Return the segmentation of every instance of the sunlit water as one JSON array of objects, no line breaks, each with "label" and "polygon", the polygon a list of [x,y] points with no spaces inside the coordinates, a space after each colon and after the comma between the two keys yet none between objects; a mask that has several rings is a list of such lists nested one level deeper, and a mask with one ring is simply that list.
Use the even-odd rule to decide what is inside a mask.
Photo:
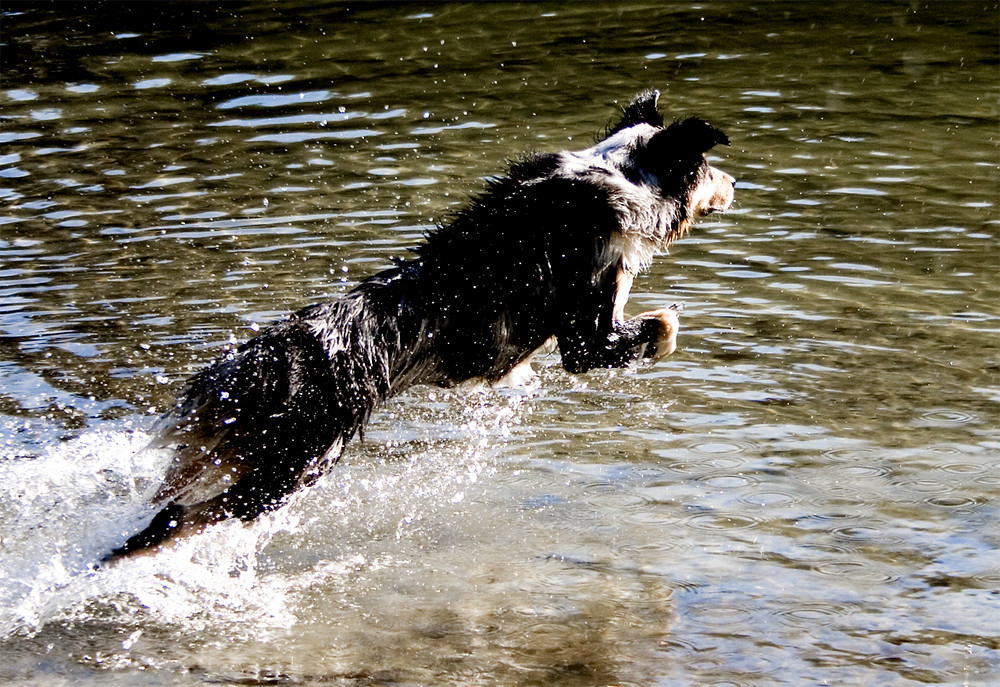
[{"label": "sunlit water", "polygon": [[[997,4],[920,4],[491,5],[119,5],[82,9],[70,4],[0,7],[0,682],[31,685],[370,684],[569,685],[992,684],[1000,679],[1000,360],[1000,293]],[[621,100],[648,86],[660,87],[668,117],[699,114],[728,131],[734,146],[713,151],[712,162],[740,179],[734,211],[705,221],[636,283],[631,312],[683,301],[681,349],[663,364],[571,376],[548,356],[535,388],[492,391],[415,389],[390,403],[326,479],[251,526],[226,522],[167,551],[95,572],[90,565],[140,519],[167,458],[141,450],[154,417],[169,405],[179,384],[221,349],[306,303],[334,298],[401,255],[519,153],[587,147]]]}]

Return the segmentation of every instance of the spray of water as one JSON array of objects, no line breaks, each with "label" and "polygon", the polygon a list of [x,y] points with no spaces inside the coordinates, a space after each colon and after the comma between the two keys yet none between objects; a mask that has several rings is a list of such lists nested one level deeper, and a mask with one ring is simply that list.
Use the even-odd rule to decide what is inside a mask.
[{"label": "spray of water", "polygon": [[125,653],[143,634],[150,619],[185,632],[230,625],[230,634],[252,626],[256,639],[264,633],[285,631],[294,624],[304,588],[364,567],[397,563],[380,558],[404,556],[406,547],[371,549],[369,541],[418,540],[425,520],[461,506],[469,493],[495,472],[493,446],[520,424],[520,395],[469,394],[458,406],[453,393],[442,399],[432,394],[420,397],[418,412],[394,413],[391,409],[375,418],[364,443],[359,443],[327,477],[293,498],[286,506],[249,524],[227,520],[154,553],[95,569],[95,563],[149,515],[148,504],[171,457],[144,448],[151,437],[143,430],[118,427],[92,430],[72,440],[46,447],[35,456],[0,455],[0,637],[35,635],[49,623],[73,624],[112,621],[120,628]]}]

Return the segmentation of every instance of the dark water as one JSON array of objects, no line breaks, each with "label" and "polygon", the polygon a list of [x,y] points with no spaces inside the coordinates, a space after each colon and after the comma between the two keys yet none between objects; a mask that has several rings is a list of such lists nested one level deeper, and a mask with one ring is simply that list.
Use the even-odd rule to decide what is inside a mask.
[{"label": "dark water", "polygon": [[[389,5],[261,4],[7,4],[0,10],[0,682],[22,685],[372,684],[550,685],[991,684],[1000,679],[1000,283],[998,6],[993,2],[951,3]],[[706,220],[635,284],[632,313],[683,300],[681,349],[662,364],[572,377],[550,356],[534,390],[414,390],[390,404],[329,478],[256,525],[223,524],[172,551],[93,574],[86,565],[131,523],[162,472],[162,461],[135,451],[181,381],[231,342],[307,303],[336,297],[404,252],[519,153],[587,147],[623,100],[649,85],[659,87],[667,116],[701,115],[728,131],[734,145],[714,151],[713,163],[741,179],[733,212]]]}]

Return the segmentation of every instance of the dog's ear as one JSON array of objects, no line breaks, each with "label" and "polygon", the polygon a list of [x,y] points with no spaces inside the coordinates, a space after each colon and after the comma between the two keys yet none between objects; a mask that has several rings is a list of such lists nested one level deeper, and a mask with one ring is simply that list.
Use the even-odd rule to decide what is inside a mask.
[{"label": "dog's ear", "polygon": [[657,102],[660,94],[659,90],[651,89],[638,94],[628,105],[623,108],[619,120],[606,129],[604,138],[610,137],[616,133],[630,127],[643,123],[658,127],[663,127],[663,118],[657,109]]},{"label": "dog's ear", "polygon": [[648,141],[646,148],[656,157],[669,156],[679,158],[697,157],[708,151],[716,145],[730,145],[728,137],[723,131],[699,118],[691,117],[674,123],[657,133]]},{"label": "dog's ear", "polygon": [[706,164],[703,154],[718,144],[729,144],[728,137],[719,129],[697,118],[689,118],[672,124],[656,132],[646,143],[635,150],[633,163],[636,168],[654,174],[659,180],[661,189],[671,189],[671,192],[680,192],[688,182],[686,177]]}]

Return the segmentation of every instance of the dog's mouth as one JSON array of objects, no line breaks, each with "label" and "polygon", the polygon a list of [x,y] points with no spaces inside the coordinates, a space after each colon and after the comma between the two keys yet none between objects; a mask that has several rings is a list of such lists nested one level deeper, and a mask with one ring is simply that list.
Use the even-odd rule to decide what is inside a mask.
[{"label": "dog's mouth", "polygon": [[714,214],[719,214],[724,213],[731,207],[732,199],[731,192],[728,197],[722,198],[713,198],[711,204],[704,205],[696,209],[697,216],[702,217]]}]

